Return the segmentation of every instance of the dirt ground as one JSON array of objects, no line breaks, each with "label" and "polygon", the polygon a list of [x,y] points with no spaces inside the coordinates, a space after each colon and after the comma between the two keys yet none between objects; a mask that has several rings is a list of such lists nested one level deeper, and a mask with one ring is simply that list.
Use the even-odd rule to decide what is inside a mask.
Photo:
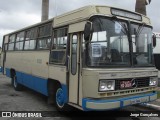
[{"label": "dirt ground", "polygon": [[[6,77],[2,75],[0,75],[0,111],[56,111],[56,108],[53,106],[47,104],[47,98],[44,96],[38,93],[26,88],[23,89],[23,91],[15,91],[13,87],[11,86],[11,82],[10,78]],[[17,118],[0,118],[0,120],[4,119],[5,120],[10,120],[14,119],[16,120]],[[39,120],[39,118],[25,118],[25,119],[32,120]],[[54,119],[60,119],[59,117],[55,117]],[[46,118],[40,118],[41,120],[46,119]],[[51,119],[52,120],[52,118],[47,118],[49,120]],[[19,118],[18,119],[22,119],[23,118]],[[24,117],[23,119],[24,120]]]},{"label": "dirt ground", "polygon": [[9,111],[7,110],[14,111],[46,111],[55,111],[55,110],[54,106],[51,106],[47,104],[46,103],[47,98],[44,96],[38,93],[26,88],[22,91],[15,91],[13,87],[11,85],[10,78],[8,78],[2,75],[0,75],[0,111]]}]

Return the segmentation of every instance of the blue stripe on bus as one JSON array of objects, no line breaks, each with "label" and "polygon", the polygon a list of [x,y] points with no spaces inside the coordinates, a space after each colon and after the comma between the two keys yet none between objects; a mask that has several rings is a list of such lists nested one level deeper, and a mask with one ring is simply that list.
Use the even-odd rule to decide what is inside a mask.
[{"label": "blue stripe on bus", "polygon": [[4,67],[0,67],[0,72],[2,72],[3,68]]},{"label": "blue stripe on bus", "polygon": [[39,77],[35,77],[35,76],[20,72],[18,72],[16,71],[17,82],[25,86],[38,92],[44,95],[48,96],[47,83],[47,79],[44,79]]},{"label": "blue stripe on bus", "polygon": [[[130,97],[122,98],[114,100],[95,100],[87,98],[83,98],[82,101],[82,107],[84,111],[105,111],[103,110],[98,110],[94,109],[86,108],[86,104],[87,102],[100,103],[115,102],[121,101],[120,102],[120,107],[118,108],[108,109],[106,110],[110,110],[119,109],[127,106],[122,105],[124,104],[122,103],[126,100],[134,99],[138,98],[145,97],[149,96],[149,102],[151,102],[150,99],[150,97],[156,95],[157,93],[156,91],[155,93],[151,93],[143,95],[134,96]],[[130,106],[129,104],[128,106]]]},{"label": "blue stripe on bus", "polygon": [[10,74],[10,69],[7,69],[6,67],[6,75],[7,77],[11,77]]},{"label": "blue stripe on bus", "polygon": [[3,73],[4,72],[4,68],[2,66],[1,68],[1,72]]},{"label": "blue stripe on bus", "polygon": [[[20,72],[18,72],[16,71],[17,82],[25,86],[38,92],[44,95],[48,96],[47,81],[47,79],[44,79],[39,77],[35,77],[35,76]],[[62,88],[64,92],[64,100],[66,104],[68,101],[67,86],[65,84],[61,84]],[[7,69],[6,67],[6,74],[9,78],[10,76],[10,69]]]}]

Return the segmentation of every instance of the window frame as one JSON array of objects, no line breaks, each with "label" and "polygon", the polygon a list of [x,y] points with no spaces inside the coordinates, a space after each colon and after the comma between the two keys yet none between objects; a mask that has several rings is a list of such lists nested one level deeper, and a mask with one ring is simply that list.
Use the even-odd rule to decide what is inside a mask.
[{"label": "window frame", "polygon": [[[15,43],[16,37],[16,33],[12,33],[14,34],[10,34],[8,39],[9,39],[7,45],[8,43],[7,47],[7,51],[14,51],[15,49]],[[11,50],[9,50],[9,45],[12,44],[13,44],[13,49]],[[14,41],[10,42],[11,38],[10,40],[10,37],[14,35]]]},{"label": "window frame", "polygon": [[[15,42],[15,46],[13,47],[15,47],[14,50],[17,51],[23,51],[24,47],[25,35],[26,32],[25,31],[21,31],[16,34]],[[22,49],[15,49],[16,48],[16,44],[22,42],[22,44],[23,42]],[[18,34],[22,34],[20,33],[24,33],[23,36],[23,40],[20,40],[20,38],[17,42],[17,38]]]},{"label": "window frame", "polygon": [[[33,51],[33,50],[36,50],[36,46],[37,46],[37,35],[38,35],[38,27],[36,26],[29,29],[28,29],[25,31],[25,39],[24,39],[24,45],[23,45],[23,49],[24,51]],[[34,46],[34,49],[30,49],[30,48],[29,49],[25,49],[25,44],[26,44],[26,41],[29,41],[30,44],[30,41],[35,41],[35,46]],[[33,34],[36,34],[33,38],[31,37],[31,32],[32,32],[32,30],[34,30],[35,29],[35,31],[34,32],[37,32]],[[27,32],[30,32],[30,35],[29,34],[30,38],[26,40],[27,37]],[[30,46],[29,47],[30,47]]]},{"label": "window frame", "polygon": [[[67,47],[69,46],[68,43],[69,36],[68,35],[68,26],[63,26],[65,27],[57,28],[53,29],[52,31],[51,44],[50,51],[49,64],[54,65],[59,65],[63,66],[66,65],[67,59]],[[57,42],[57,37],[59,36],[56,36],[55,31],[59,31],[57,30],[65,30],[66,37],[65,35],[66,38],[67,36],[66,41],[66,45],[65,49],[57,49],[57,47],[56,47],[53,49],[52,49],[54,44],[53,44],[56,39]],[[52,56],[52,52],[54,52],[55,51],[65,51],[65,56],[64,54],[65,59],[64,63],[61,63],[51,62],[52,57],[50,56]]]},{"label": "window frame", "polygon": [[[49,50],[51,47],[52,46],[52,31],[54,30],[52,29],[52,22],[49,22],[42,25],[41,26],[38,26],[38,35],[37,35],[37,43],[36,43],[36,48],[37,50]],[[38,44],[39,44],[39,42],[41,39],[42,41],[44,40],[46,41],[50,39],[50,43],[49,44],[51,45],[49,47],[46,47],[46,48],[38,48]],[[48,27],[49,26],[50,27],[50,29],[48,29],[51,32],[48,35],[45,36],[45,35],[43,36],[40,35],[40,30],[43,27],[47,26]],[[47,26],[47,25],[49,25]]]},{"label": "window frame", "polygon": [[9,35],[4,35],[6,36],[3,36],[2,49],[2,53],[4,51],[8,51],[8,47],[9,39]]}]

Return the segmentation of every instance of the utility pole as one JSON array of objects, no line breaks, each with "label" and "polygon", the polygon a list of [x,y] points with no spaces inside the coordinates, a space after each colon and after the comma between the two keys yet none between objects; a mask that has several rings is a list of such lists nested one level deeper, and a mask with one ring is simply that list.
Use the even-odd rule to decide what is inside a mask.
[{"label": "utility pole", "polygon": [[42,12],[41,21],[43,21],[48,20],[49,12],[49,0],[42,0]]},{"label": "utility pole", "polygon": [[146,5],[150,4],[151,0],[136,0],[136,2],[135,11],[144,15],[146,15]]}]

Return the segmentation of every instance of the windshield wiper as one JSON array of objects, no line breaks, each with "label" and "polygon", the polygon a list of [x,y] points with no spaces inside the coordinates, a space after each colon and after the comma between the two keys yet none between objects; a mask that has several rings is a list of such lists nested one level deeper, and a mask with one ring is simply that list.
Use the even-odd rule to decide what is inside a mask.
[{"label": "windshield wiper", "polygon": [[135,32],[135,34],[138,38],[144,28],[144,26],[147,24],[143,23],[141,26],[140,24],[138,28]]},{"label": "windshield wiper", "polygon": [[124,34],[128,34],[129,30],[127,28],[126,24],[121,24],[123,23],[119,22],[117,17],[115,16],[112,17],[112,22],[116,23],[116,22],[120,24],[123,29],[121,30]]}]

